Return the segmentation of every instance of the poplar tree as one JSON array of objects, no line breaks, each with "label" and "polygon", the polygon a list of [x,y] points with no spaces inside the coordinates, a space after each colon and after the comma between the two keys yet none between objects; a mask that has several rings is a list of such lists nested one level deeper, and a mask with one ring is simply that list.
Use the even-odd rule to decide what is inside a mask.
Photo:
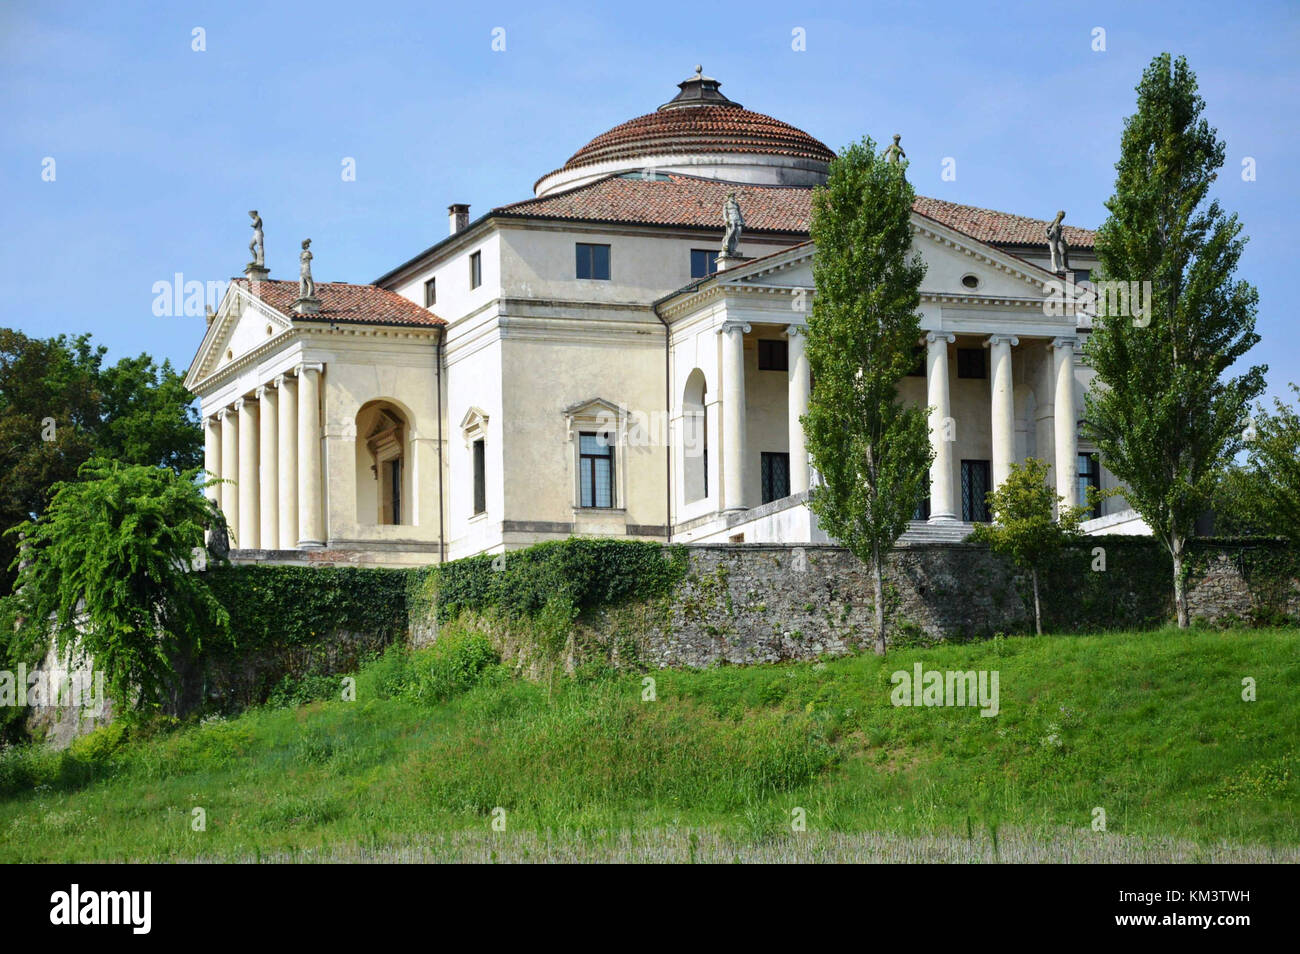
[{"label": "poplar tree", "polygon": [[915,363],[915,349],[920,338],[919,289],[926,267],[911,250],[910,216],[915,193],[904,177],[905,165],[876,156],[874,143],[868,138],[846,148],[832,161],[827,182],[813,193],[811,235],[817,249],[813,267],[815,290],[807,337],[807,353],[813,384],[808,412],[803,418],[809,454],[821,478],[809,501],[826,532],[871,567],[877,654],[886,652],[883,561],[924,495],[931,460],[926,407],[906,406],[898,397],[899,384]]},{"label": "poplar tree", "polygon": [[1085,425],[1107,466],[1124,486],[1124,495],[1172,556],[1175,606],[1179,627],[1189,624],[1185,587],[1185,553],[1195,522],[1208,506],[1225,463],[1241,448],[1250,404],[1263,391],[1265,367],[1249,367],[1236,377],[1226,374],[1260,339],[1254,331],[1257,290],[1234,276],[1245,241],[1236,215],[1228,215],[1208,193],[1224,160],[1224,146],[1202,115],[1205,106],[1185,58],[1161,54],[1148,66],[1137,88],[1137,112],[1125,121],[1114,193],[1106,204],[1110,213],[1095,241],[1104,281],[1151,282],[1150,300],[1140,309],[1101,309],[1085,352],[1098,377],[1086,400]]}]

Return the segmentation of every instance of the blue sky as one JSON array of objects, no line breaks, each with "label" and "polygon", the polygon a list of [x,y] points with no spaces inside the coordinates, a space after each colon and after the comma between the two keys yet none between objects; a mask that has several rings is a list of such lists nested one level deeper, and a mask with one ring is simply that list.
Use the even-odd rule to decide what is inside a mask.
[{"label": "blue sky", "polygon": [[[1,323],[38,335],[89,332],[116,357],[146,351],[186,367],[204,330],[203,318],[153,315],[155,281],[229,279],[247,262],[250,208],[263,213],[271,277],[295,279],[299,242],[311,236],[317,280],[368,282],[446,234],[446,205],[469,201],[475,217],[494,205],[529,197],[533,182],[595,135],[670,98],[698,61],[736,101],[802,127],[836,149],[867,134],[880,141],[900,131],[919,193],[1044,218],[1064,207],[1069,223],[1095,228],[1103,219],[1123,117],[1134,110],[1134,87],[1147,61],[1163,50],[1187,55],[1228,155],[1216,192],[1228,210],[1238,212],[1251,239],[1240,271],[1261,293],[1256,361],[1268,363],[1271,394],[1300,379],[1300,356],[1285,284],[1300,257],[1296,239],[1300,7],[1292,3],[793,3],[697,4],[361,3],[320,0],[309,3],[7,3],[0,11],[0,172],[5,186],[0,244]],[[956,181],[940,180],[943,158],[956,159]],[[1242,181],[1242,158],[1255,159],[1257,180]],[[356,181],[340,176],[346,157],[356,160]],[[1092,50],[1095,27],[1105,29],[1106,51]],[[505,29],[505,51],[491,49],[495,27]],[[806,50],[792,50],[794,28],[804,29]],[[194,28],[203,29],[206,51],[192,50]],[[45,158],[54,158],[55,181],[42,180]]]}]

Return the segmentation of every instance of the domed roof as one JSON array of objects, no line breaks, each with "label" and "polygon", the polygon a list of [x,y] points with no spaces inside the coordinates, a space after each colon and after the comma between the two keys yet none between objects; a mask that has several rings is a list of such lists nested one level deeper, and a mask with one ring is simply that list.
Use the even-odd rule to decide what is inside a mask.
[{"label": "domed roof", "polygon": [[654,157],[700,157],[727,154],[768,157],[759,161],[766,166],[787,166],[793,159],[799,166],[822,172],[835,154],[823,143],[798,128],[767,115],[748,110],[719,92],[720,82],[704,75],[697,65],[695,74],[679,84],[679,94],[656,110],[623,123],[598,136],[574,153],[562,168],[542,177],[537,186],[548,185],[537,192],[553,191],[558,181],[572,182],[575,177],[566,174],[600,165],[603,171],[635,170],[653,162]]}]

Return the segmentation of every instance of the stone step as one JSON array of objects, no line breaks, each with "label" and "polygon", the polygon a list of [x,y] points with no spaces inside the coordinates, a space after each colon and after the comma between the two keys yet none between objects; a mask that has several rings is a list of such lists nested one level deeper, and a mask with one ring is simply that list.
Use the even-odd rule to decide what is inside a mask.
[{"label": "stone step", "polygon": [[899,542],[910,543],[941,542],[947,543],[960,542],[966,538],[973,529],[973,524],[960,522],[943,524],[933,524],[923,521],[911,521]]}]

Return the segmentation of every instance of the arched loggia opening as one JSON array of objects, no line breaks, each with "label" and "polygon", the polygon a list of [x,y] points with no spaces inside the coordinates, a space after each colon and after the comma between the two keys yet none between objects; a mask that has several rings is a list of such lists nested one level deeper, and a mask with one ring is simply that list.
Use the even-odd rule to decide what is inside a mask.
[{"label": "arched loggia opening", "polygon": [[706,381],[702,371],[696,367],[688,376],[683,395],[682,433],[683,495],[684,502],[689,503],[703,499],[708,496],[708,437],[706,399]]},{"label": "arched loggia opening", "polygon": [[414,502],[410,448],[410,424],[402,410],[387,401],[373,401],[362,406],[356,417],[357,523],[361,525],[409,525],[414,523]]}]

